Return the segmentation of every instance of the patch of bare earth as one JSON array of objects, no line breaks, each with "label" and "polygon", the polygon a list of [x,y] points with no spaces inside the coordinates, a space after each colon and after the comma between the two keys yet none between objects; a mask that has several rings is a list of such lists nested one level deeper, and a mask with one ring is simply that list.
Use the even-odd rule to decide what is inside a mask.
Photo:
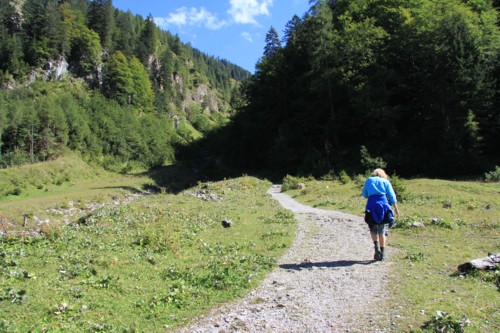
[{"label": "patch of bare earth", "polygon": [[[374,261],[372,246],[367,226],[361,217],[343,213],[318,209],[303,205],[280,192],[280,186],[274,186],[267,193],[280,202],[283,207],[292,211],[298,221],[297,235],[293,245],[285,255],[279,259],[278,267],[269,274],[259,287],[249,293],[245,298],[215,309],[206,315],[197,318],[188,326],[176,332],[212,332],[216,333],[229,332],[388,332],[391,328],[378,326],[388,322],[385,303],[390,295],[385,288],[390,280],[391,261],[379,262]],[[392,251],[389,247],[389,258]]]}]

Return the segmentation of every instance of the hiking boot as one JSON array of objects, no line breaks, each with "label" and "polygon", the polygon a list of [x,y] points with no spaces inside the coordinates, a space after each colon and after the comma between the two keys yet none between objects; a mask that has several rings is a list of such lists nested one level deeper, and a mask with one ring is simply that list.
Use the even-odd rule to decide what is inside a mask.
[{"label": "hiking boot", "polygon": [[380,250],[376,250],[374,254],[374,260],[378,260],[377,261],[381,260],[382,256],[382,252],[381,254]]},{"label": "hiking boot", "polygon": [[380,255],[380,259],[378,260],[383,261],[386,259],[385,251],[385,248],[383,247],[381,247]]}]

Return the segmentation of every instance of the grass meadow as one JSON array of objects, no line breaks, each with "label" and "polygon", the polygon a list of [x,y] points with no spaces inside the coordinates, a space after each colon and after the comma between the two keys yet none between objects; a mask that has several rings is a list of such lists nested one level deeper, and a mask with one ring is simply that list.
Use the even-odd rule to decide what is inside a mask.
[{"label": "grass meadow", "polygon": [[[266,195],[270,182],[247,176],[215,182],[199,182],[193,186],[183,186],[179,171],[131,175],[112,174],[91,166],[73,156],[50,162],[0,171],[0,214],[2,221],[0,239],[0,332],[147,332],[168,331],[185,324],[196,316],[221,303],[243,296],[269,272],[294,239],[296,223],[292,214]],[[393,300],[384,306],[389,316],[381,325],[395,332],[500,332],[499,299],[500,271],[459,273],[456,266],[473,259],[483,257],[490,252],[500,252],[500,184],[492,183],[420,179],[406,180],[395,178],[393,182],[398,193],[402,215],[389,237],[393,270],[390,286]],[[363,215],[365,201],[360,194],[365,177],[344,175],[338,180],[295,179],[305,184],[305,188],[285,191],[295,199],[311,206]],[[82,206],[88,202],[103,203],[101,209],[73,218],[69,224],[59,222],[50,212],[50,208],[67,207],[70,200]],[[114,199],[167,185],[165,194],[144,196],[119,206],[108,204]],[[35,215],[41,218],[50,218],[51,222],[40,226],[31,221]],[[42,232],[38,235],[28,237],[18,231],[38,229]],[[31,223],[23,227],[22,214],[29,215]],[[232,227],[225,228],[220,224],[227,219],[232,221]],[[167,186],[175,184],[176,191],[169,191]],[[412,227],[417,221],[424,227]]]},{"label": "grass meadow", "polygon": [[[244,176],[237,179],[200,183],[176,194],[161,194],[141,197],[129,203],[117,206],[105,206],[67,225],[53,222],[41,227],[41,236],[27,237],[9,231],[0,236],[0,332],[150,332],[167,331],[186,323],[195,316],[218,304],[244,295],[262,279],[293,241],[296,219],[265,194],[272,183]],[[104,190],[113,193],[131,186],[140,188],[142,183],[149,184],[150,178],[143,176],[134,178],[126,187],[126,175],[94,175],[71,180],[74,184],[50,185],[49,193],[26,184],[18,196],[6,196],[0,201],[4,216],[17,211],[9,205],[18,202],[20,207],[30,206],[33,214],[40,214],[53,200],[61,203],[82,196],[88,201],[96,196],[108,197]],[[224,228],[221,223],[228,219],[232,221],[232,227]],[[11,228],[19,227],[19,222],[13,222]]]}]

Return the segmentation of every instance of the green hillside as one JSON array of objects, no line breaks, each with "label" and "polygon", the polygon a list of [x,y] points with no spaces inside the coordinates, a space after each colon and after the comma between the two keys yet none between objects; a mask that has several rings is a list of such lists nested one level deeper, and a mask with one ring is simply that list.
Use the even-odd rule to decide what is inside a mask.
[{"label": "green hillside", "polygon": [[240,83],[251,74],[228,61],[207,55],[182,42],[178,37],[158,28],[151,17],[145,18],[115,9],[110,0],[94,1],[79,0],[67,1],[44,0],[0,1],[0,167],[45,161],[58,156],[66,147],[79,152],[87,158],[115,171],[127,171],[137,164],[146,167],[158,166],[173,159],[174,146],[189,143],[225,124],[235,111],[231,101],[238,100]]}]

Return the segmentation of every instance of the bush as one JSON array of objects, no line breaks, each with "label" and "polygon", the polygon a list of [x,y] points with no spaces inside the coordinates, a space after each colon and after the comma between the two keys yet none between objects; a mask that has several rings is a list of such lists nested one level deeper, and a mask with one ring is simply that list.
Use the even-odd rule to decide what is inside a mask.
[{"label": "bush", "polygon": [[395,174],[394,173],[391,177],[391,183],[396,194],[398,201],[403,202],[407,200],[409,195],[408,195],[406,187],[404,186],[399,177]]},{"label": "bush", "polygon": [[362,167],[367,171],[371,171],[377,168],[380,168],[385,169],[387,165],[387,163],[380,157],[373,157],[369,154],[368,150],[365,146],[361,146],[360,150],[361,162]]},{"label": "bush", "polygon": [[367,177],[363,176],[365,175],[357,174],[353,179],[356,186],[361,190],[363,187]]},{"label": "bush", "polygon": [[435,226],[442,228],[448,229],[452,229],[458,226],[457,225],[457,224],[449,220],[440,218],[442,219],[433,218],[432,221],[432,225]]},{"label": "bush", "polygon": [[332,181],[336,179],[334,170],[331,170],[329,171],[324,175],[320,178],[321,180],[326,181]]},{"label": "bush", "polygon": [[346,171],[342,170],[339,174],[339,179],[340,183],[345,184],[343,185],[350,183],[352,180],[350,176],[348,175]]},{"label": "bush", "polygon": [[496,166],[495,168],[496,169],[490,172],[486,173],[485,174],[485,181],[488,182],[499,182],[500,180],[500,166]]},{"label": "bush", "polygon": [[14,188],[11,192],[12,195],[18,196],[22,194],[22,191],[21,187],[18,186]]},{"label": "bush", "polygon": [[300,182],[299,178],[288,175],[287,175],[283,178],[282,191],[301,189],[300,188]]},{"label": "bush", "polygon": [[465,332],[464,327],[467,326],[470,322],[465,316],[463,319],[459,320],[453,317],[442,311],[438,311],[436,316],[434,316],[423,325],[422,328],[426,332],[438,332],[457,333],[461,333]]}]

